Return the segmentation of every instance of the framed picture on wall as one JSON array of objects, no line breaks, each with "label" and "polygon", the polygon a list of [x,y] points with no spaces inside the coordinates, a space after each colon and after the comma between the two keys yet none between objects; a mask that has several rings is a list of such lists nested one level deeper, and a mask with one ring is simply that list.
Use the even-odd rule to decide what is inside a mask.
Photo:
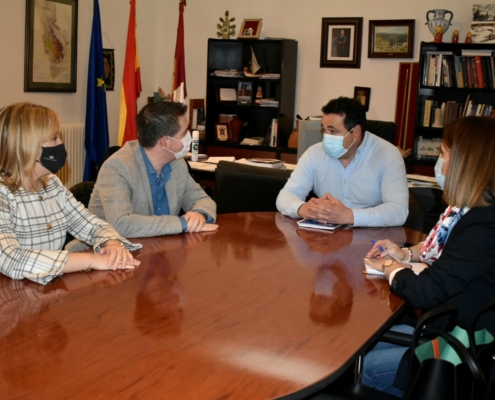
[{"label": "framed picture on wall", "polygon": [[362,30],[363,17],[357,17],[355,18],[322,18],[322,25],[320,63],[320,68],[360,68]]},{"label": "framed picture on wall", "polygon": [[360,102],[365,108],[366,112],[369,111],[370,97],[371,88],[365,87],[355,87],[354,90],[354,98]]},{"label": "framed picture on wall", "polygon": [[415,20],[369,20],[369,31],[368,58],[413,58]]},{"label": "framed picture on wall", "polygon": [[77,0],[54,0],[42,2],[44,7],[39,7],[39,2],[35,0],[26,0],[25,53],[24,92],[76,92],[77,42],[78,4]]}]

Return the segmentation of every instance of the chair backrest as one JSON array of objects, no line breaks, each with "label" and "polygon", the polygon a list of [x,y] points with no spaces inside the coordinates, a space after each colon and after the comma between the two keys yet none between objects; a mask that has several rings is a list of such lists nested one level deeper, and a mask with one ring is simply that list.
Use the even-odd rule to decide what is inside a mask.
[{"label": "chair backrest", "polygon": [[75,198],[83,204],[87,209],[91,195],[94,188],[95,182],[93,181],[84,181],[86,182],[81,182],[73,186],[69,189]]},{"label": "chair backrest", "polygon": [[425,206],[421,202],[416,194],[409,189],[409,211],[408,216],[403,226],[411,229],[425,233],[428,233],[430,230],[426,231],[426,219],[428,214]]},{"label": "chair backrest", "polygon": [[284,170],[251,166],[233,162],[220,161],[216,169],[215,178],[217,210],[217,214],[240,212],[271,211],[276,211],[276,199],[280,191],[284,186],[291,174],[292,170]]},{"label": "chair backrest", "polygon": [[366,130],[382,138],[395,145],[396,131],[396,124],[393,122],[373,120],[367,120],[367,126]]},{"label": "chair backrest", "polygon": [[409,190],[410,193],[414,193],[416,195],[417,199],[426,210],[426,216],[424,220],[423,232],[428,233],[433,227],[437,222],[440,216],[446,209],[447,205],[443,200],[443,192],[440,188],[426,187],[411,187]]},{"label": "chair backrest", "polygon": [[105,161],[121,148],[121,146],[115,145],[117,146],[112,146],[108,148],[104,155],[103,159],[100,165],[97,166],[97,175],[101,167]]}]

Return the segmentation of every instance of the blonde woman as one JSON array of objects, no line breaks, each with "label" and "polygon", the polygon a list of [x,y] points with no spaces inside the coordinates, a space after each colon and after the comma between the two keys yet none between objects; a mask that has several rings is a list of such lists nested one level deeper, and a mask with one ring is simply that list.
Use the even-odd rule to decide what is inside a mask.
[{"label": "blonde woman", "polygon": [[[29,279],[44,285],[64,273],[94,269],[131,269],[140,264],[129,252],[140,248],[140,244],[133,244],[120,236],[109,224],[93,215],[80,203],[71,194],[54,174],[65,164],[67,154],[59,134],[60,125],[57,115],[51,110],[42,106],[26,103],[17,103],[0,109],[0,272],[5,275],[14,279]],[[94,253],[71,253],[63,250],[67,232],[79,239],[93,246]]]}]

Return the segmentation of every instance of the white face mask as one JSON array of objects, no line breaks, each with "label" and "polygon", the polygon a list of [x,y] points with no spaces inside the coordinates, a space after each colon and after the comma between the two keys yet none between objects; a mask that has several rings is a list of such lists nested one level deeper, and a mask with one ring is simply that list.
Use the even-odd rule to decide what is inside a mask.
[{"label": "white face mask", "polygon": [[347,150],[343,145],[344,138],[355,128],[351,128],[346,135],[342,136],[337,136],[328,134],[324,134],[323,141],[323,148],[325,153],[330,157],[334,159],[338,159],[344,155],[354,143],[356,139],[350,144]]},{"label": "white face mask", "polygon": [[170,150],[162,146],[162,149],[166,150],[174,154],[176,160],[183,158],[190,151],[190,147],[192,140],[191,134],[190,134],[189,130],[188,130],[185,136],[180,140],[170,137],[170,139],[181,142],[183,146],[182,150],[178,152],[173,152]]},{"label": "white face mask", "polygon": [[442,173],[442,169],[444,162],[450,160],[448,159],[445,160],[440,157],[439,157],[435,165],[434,169],[435,173],[435,177],[439,185],[442,189],[443,190],[445,186],[445,182],[446,176]]}]

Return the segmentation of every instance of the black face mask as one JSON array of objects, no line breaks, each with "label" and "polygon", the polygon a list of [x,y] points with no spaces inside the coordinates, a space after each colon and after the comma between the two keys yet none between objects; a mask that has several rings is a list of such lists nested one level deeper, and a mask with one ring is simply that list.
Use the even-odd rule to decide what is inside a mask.
[{"label": "black face mask", "polygon": [[55,173],[61,169],[65,165],[67,157],[67,152],[65,147],[63,143],[57,146],[49,147],[42,147],[42,151],[40,159],[40,164],[51,172]]}]

